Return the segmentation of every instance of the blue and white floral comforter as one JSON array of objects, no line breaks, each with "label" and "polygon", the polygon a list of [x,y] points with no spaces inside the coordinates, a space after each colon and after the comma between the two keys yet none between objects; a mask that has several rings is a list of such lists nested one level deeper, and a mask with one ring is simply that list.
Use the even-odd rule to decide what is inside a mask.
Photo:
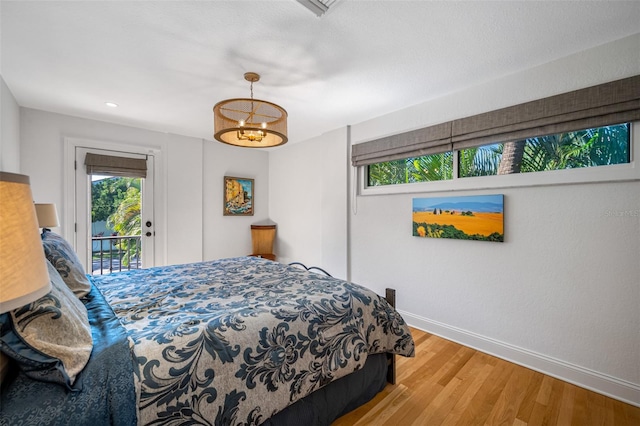
[{"label": "blue and white floral comforter", "polygon": [[354,371],[363,365],[368,354],[384,352],[413,356],[414,344],[408,328],[401,316],[381,297],[361,286],[258,258],[246,257],[183,265],[160,267],[102,276],[93,278],[135,343],[134,350],[138,365],[137,391],[139,424],[169,425],[187,423],[226,425],[259,424],[285,407],[330,382]]}]

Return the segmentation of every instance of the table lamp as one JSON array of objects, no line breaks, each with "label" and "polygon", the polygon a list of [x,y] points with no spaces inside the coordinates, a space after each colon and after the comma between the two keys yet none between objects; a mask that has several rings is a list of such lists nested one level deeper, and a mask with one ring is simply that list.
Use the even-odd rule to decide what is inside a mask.
[{"label": "table lamp", "polygon": [[36,213],[29,183],[29,176],[4,172],[0,172],[0,304],[0,314],[23,306],[47,294],[51,288],[41,239],[39,234]]},{"label": "table lamp", "polygon": [[56,207],[54,203],[36,203],[35,206],[37,219],[39,228],[42,228],[42,233],[44,233],[51,230],[48,228],[58,227],[60,226],[57,213]]}]

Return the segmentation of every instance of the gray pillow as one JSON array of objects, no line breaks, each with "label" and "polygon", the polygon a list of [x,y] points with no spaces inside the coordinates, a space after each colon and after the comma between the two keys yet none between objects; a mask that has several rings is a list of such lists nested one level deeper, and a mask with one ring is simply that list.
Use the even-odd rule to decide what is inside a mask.
[{"label": "gray pillow", "polygon": [[42,236],[43,245],[46,257],[54,266],[64,281],[77,297],[81,298],[86,296],[90,292],[91,286],[81,263],[75,252],[69,243],[61,236],[50,231],[45,231]]},{"label": "gray pillow", "polygon": [[0,349],[7,355],[17,361],[22,371],[28,376],[38,380],[63,384],[72,389],[78,389],[74,382],[89,360],[93,344],[87,311],[84,305],[69,289],[53,266],[47,262],[52,288],[48,294],[29,304],[0,316]]}]

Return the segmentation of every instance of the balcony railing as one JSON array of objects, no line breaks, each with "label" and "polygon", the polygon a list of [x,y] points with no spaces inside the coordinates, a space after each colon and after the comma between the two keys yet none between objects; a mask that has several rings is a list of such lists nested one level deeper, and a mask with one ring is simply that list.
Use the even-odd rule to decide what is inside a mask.
[{"label": "balcony railing", "polygon": [[99,275],[108,274],[125,270],[137,269],[141,268],[141,236],[110,236],[108,237],[92,237],[92,275]]}]

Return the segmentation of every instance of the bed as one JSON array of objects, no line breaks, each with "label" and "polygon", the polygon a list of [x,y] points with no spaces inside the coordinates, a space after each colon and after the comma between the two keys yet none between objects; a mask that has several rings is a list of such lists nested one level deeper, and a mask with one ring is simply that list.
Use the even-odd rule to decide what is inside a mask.
[{"label": "bed", "polygon": [[3,384],[0,424],[178,425],[183,424],[246,425],[326,424],[369,400],[384,387],[388,376],[389,354],[413,356],[414,344],[407,326],[394,308],[382,297],[361,286],[295,267],[255,257],[244,257],[144,269],[90,278],[78,289],[68,284],[73,255],[47,252],[47,259],[86,309],[92,344],[87,362],[72,380],[61,372],[60,363],[38,370],[33,359],[24,359],[20,348],[14,349],[16,326],[27,314],[4,314],[1,320],[0,339],[2,350],[20,364]]}]

